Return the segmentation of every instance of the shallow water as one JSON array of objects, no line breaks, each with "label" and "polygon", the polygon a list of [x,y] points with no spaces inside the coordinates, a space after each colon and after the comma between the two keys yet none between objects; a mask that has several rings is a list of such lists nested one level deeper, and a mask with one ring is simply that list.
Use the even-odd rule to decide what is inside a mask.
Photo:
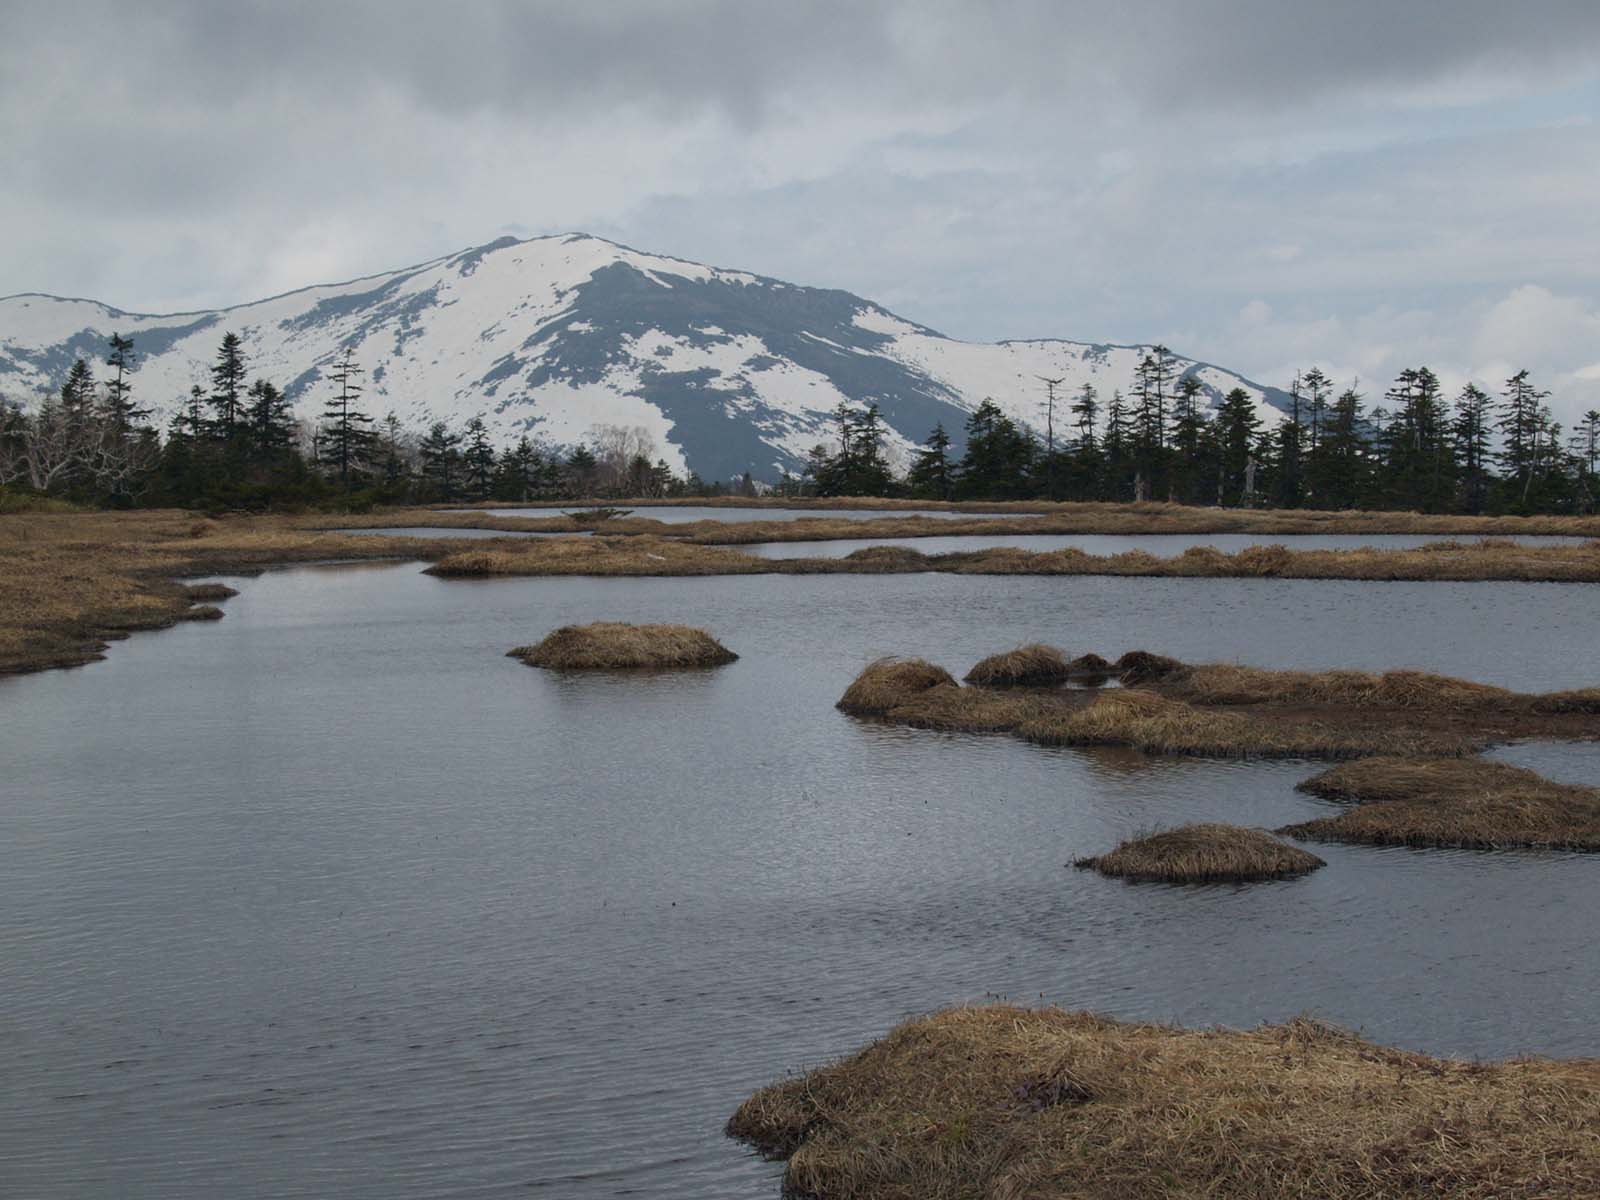
[{"label": "shallow water", "polygon": [[[1419,666],[1529,690],[1600,680],[1591,588],[1542,584],[1391,584],[907,576],[439,581],[409,564],[284,570],[241,582],[224,621],[134,637],[86,669],[0,681],[0,953],[7,989],[0,1029],[0,1192],[22,1196],[560,1196],[775,1197],[777,1172],[719,1135],[724,1118],[753,1087],[856,1047],[908,1013],[994,994],[1197,1024],[1246,1024],[1308,1011],[1411,1047],[1462,1054],[1600,1053],[1594,1006],[1600,963],[1590,926],[1600,898],[1600,861],[1580,855],[1319,848],[1329,867],[1296,883],[1198,888],[1131,886],[1063,866],[1146,826],[1208,818],[1272,826],[1329,810],[1292,788],[1314,765],[1160,761],[882,727],[842,717],[831,705],[865,660],[886,652],[924,654],[960,673],[980,656],[1034,638],[1112,656],[1133,647],[1289,668]],[[503,656],[561,623],[600,618],[700,623],[744,657],[714,672],[645,676],[554,676]],[[1508,748],[1505,757],[1571,780],[1600,779],[1600,745]]]}]

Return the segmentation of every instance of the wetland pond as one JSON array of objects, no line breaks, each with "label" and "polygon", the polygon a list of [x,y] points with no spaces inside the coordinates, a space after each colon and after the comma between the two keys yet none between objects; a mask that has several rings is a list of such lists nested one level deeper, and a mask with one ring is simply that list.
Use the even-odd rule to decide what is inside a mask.
[{"label": "wetland pond", "polygon": [[[1406,1047],[1453,1055],[1598,1054],[1600,862],[1583,855],[1316,847],[1329,866],[1297,882],[1195,888],[1129,885],[1064,865],[1146,828],[1206,819],[1272,827],[1331,809],[1292,788],[1318,765],[1155,759],[870,725],[832,708],[864,663],[887,652],[928,657],[961,675],[979,657],[1035,639],[1114,657],[1130,647],[1273,667],[1417,667],[1533,691],[1600,683],[1593,589],[1576,585],[898,576],[440,580],[407,563],[277,570],[241,582],[224,621],[134,636],[88,667],[0,681],[0,947],[6,998],[0,1025],[0,1193],[22,1197],[679,1197],[777,1200],[779,1171],[721,1135],[722,1122],[754,1088],[859,1047],[908,1014],[996,995],[1192,1025],[1246,1025],[1307,1012]],[[743,657],[712,672],[559,676],[504,657],[559,625],[599,619],[701,625]],[[1500,756],[1569,782],[1600,779],[1600,745],[1509,747]]]}]

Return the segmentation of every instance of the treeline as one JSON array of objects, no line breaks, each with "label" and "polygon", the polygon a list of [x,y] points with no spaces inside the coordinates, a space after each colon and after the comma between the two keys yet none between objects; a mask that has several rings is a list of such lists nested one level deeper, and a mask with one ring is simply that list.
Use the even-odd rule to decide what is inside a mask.
[{"label": "treeline", "polygon": [[[1589,513],[1595,511],[1600,412],[1588,411],[1570,434],[1552,419],[1548,394],[1520,370],[1493,395],[1472,383],[1449,399],[1427,367],[1403,370],[1374,406],[1353,386],[1340,391],[1315,367],[1293,381],[1288,419],[1265,430],[1247,393],[1235,388],[1212,410],[1198,378],[1179,372],[1164,346],[1143,357],[1132,391],[1103,399],[1090,383],[1057,403],[1052,384],[1041,412],[1043,435],[986,400],[966,419],[960,455],[948,430],[936,426],[903,475],[892,470],[885,448],[889,433],[876,406],[841,405],[835,413],[837,441],[814,449],[801,476],[784,475],[776,489],[784,495],[887,496],[945,500],[1165,500],[1196,505],[1390,509],[1470,513]],[[675,475],[643,428],[602,425],[590,429],[589,444],[559,449],[525,436],[509,449],[497,450],[481,417],[457,431],[438,421],[419,437],[391,413],[377,420],[362,408],[362,371],[348,351],[330,370],[320,419],[300,422],[272,381],[251,377],[240,339],[231,332],[166,429],[156,430],[132,389],[135,343],[114,333],[107,345],[101,381],[86,361],[76,360],[59,389],[30,412],[0,399],[0,485],[103,507],[168,506],[253,509],[491,500],[516,501],[757,494],[750,474],[726,484]]]},{"label": "treeline", "polygon": [[1234,388],[1212,412],[1196,377],[1179,374],[1167,349],[1158,346],[1141,361],[1133,392],[1104,399],[1087,383],[1057,410],[1052,386],[1041,436],[985,400],[965,422],[965,452],[954,458],[951,435],[936,426],[902,478],[891,471],[884,452],[886,432],[876,405],[836,409],[837,444],[813,449],[803,478],[785,485],[820,495],[881,495],[947,500],[1165,500],[1195,505],[1389,509],[1466,513],[1590,513],[1595,511],[1600,412],[1589,410],[1569,435],[1552,417],[1547,392],[1536,387],[1526,369],[1513,375],[1494,397],[1473,383],[1447,400],[1436,375],[1426,367],[1403,370],[1375,407],[1353,386],[1338,392],[1323,371],[1313,368],[1294,380],[1288,417],[1273,430],[1264,429],[1248,393]]},{"label": "treeline", "polygon": [[277,385],[262,377],[251,381],[242,341],[230,332],[222,340],[204,383],[197,381],[165,431],[156,429],[133,393],[134,342],[114,333],[107,346],[102,382],[84,359],[75,361],[58,392],[46,397],[32,413],[0,399],[0,486],[106,507],[167,506],[256,509],[488,500],[518,501],[596,497],[755,494],[750,476],[727,485],[678,476],[656,455],[654,442],[643,428],[602,425],[590,430],[590,444],[562,451],[525,436],[512,448],[497,452],[482,418],[472,418],[460,432],[439,421],[419,437],[391,413],[377,420],[362,408],[362,371],[348,351],[327,374],[328,394],[318,421],[298,421]]}]

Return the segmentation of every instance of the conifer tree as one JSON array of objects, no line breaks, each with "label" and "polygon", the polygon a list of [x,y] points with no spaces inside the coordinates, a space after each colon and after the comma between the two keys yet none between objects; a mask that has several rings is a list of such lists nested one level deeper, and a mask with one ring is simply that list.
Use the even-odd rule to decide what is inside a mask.
[{"label": "conifer tree", "polygon": [[75,438],[85,438],[95,416],[95,384],[92,371],[85,359],[78,358],[73,363],[60,389],[59,396],[60,411],[65,422]]},{"label": "conifer tree", "polygon": [[215,361],[211,369],[212,388],[208,399],[214,414],[212,425],[213,432],[221,440],[230,442],[238,431],[246,383],[247,364],[240,337],[229,331],[220,343]]},{"label": "conifer tree", "polygon": [[440,499],[454,499],[458,476],[459,454],[457,449],[462,439],[460,434],[451,433],[446,423],[439,420],[432,425],[419,447],[422,478],[431,485]]},{"label": "conifer tree", "polygon": [[[1216,421],[1219,446],[1219,474],[1218,503],[1237,506],[1245,500],[1248,466],[1256,452],[1256,445],[1260,432],[1260,422],[1249,394],[1241,388],[1233,388],[1224,398],[1219,408]],[[1262,483],[1258,480],[1256,489],[1259,494]]]},{"label": "conifer tree", "polygon": [[952,493],[952,474],[949,452],[951,441],[942,424],[938,423],[915,458],[907,476],[907,483],[913,495],[947,501]]},{"label": "conifer tree", "polygon": [[966,449],[957,471],[956,493],[962,497],[1004,499],[1025,498],[1027,491],[1027,478],[1036,456],[1036,447],[1032,438],[1020,428],[990,399],[986,398],[966,421]]},{"label": "conifer tree", "polygon": [[1333,403],[1328,423],[1318,447],[1316,459],[1318,504],[1322,507],[1338,509],[1358,507],[1368,491],[1367,447],[1363,435],[1362,397],[1353,386],[1341,393]]},{"label": "conifer tree", "polygon": [[127,377],[135,365],[134,340],[114,332],[109,340],[109,351],[106,361],[112,373],[106,384],[102,413],[104,423],[114,435],[125,436],[150,416],[150,409],[136,407],[132,399],[132,383]]},{"label": "conifer tree", "polygon": [[1546,418],[1543,403],[1551,393],[1537,389],[1531,381],[1529,370],[1523,369],[1506,381],[1496,427],[1502,438],[1500,460],[1505,470],[1508,483],[1517,503],[1525,505],[1530,495],[1539,459],[1539,434]]},{"label": "conifer tree", "polygon": [[478,500],[487,499],[490,495],[493,479],[495,456],[482,416],[473,416],[466,425],[466,447],[462,455],[466,487],[469,495]]},{"label": "conifer tree", "polygon": [[1320,368],[1313,366],[1302,376],[1301,385],[1304,390],[1309,420],[1309,438],[1307,446],[1308,457],[1316,452],[1321,440],[1323,419],[1328,397],[1332,389],[1332,383]]},{"label": "conifer tree", "polygon": [[342,484],[348,488],[353,476],[359,477],[371,459],[376,439],[372,418],[357,407],[362,390],[358,380],[364,370],[354,362],[352,349],[347,348],[329,376],[335,390],[325,405],[321,433],[321,456],[324,462],[336,469]]},{"label": "conifer tree", "polygon": [[1210,423],[1201,401],[1202,385],[1194,375],[1185,375],[1179,382],[1175,400],[1172,433],[1173,462],[1170,475],[1171,495],[1175,500],[1186,504],[1199,502],[1201,486],[1215,476],[1214,464],[1210,462],[1212,442]]},{"label": "conifer tree", "polygon": [[277,388],[265,379],[257,379],[251,386],[247,394],[244,415],[245,426],[248,430],[250,455],[256,462],[270,464],[281,458],[293,446],[295,429],[292,408]]},{"label": "conifer tree", "polygon": [[1303,435],[1301,378],[1297,374],[1291,386],[1291,406],[1288,418],[1277,427],[1272,457],[1275,468],[1275,483],[1274,494],[1276,503],[1284,507],[1299,507],[1304,499],[1304,469],[1302,443]]},{"label": "conifer tree", "polygon": [[1077,398],[1071,407],[1070,412],[1075,419],[1075,426],[1077,430],[1077,448],[1081,451],[1096,452],[1096,425],[1099,413],[1096,388],[1086,381],[1080,388]]},{"label": "conifer tree", "polygon": [[1456,457],[1460,470],[1463,506],[1467,512],[1475,514],[1482,511],[1488,492],[1490,456],[1490,397],[1474,384],[1468,383],[1457,398],[1452,426]]}]

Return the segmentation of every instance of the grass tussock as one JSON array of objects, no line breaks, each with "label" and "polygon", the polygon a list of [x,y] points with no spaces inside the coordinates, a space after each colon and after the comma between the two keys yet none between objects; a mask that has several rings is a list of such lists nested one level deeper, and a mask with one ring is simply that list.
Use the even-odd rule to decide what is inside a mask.
[{"label": "grass tussock", "polygon": [[[432,568],[440,576],[475,577],[530,575],[900,574],[931,572],[979,575],[1101,576],[1171,578],[1258,578],[1435,581],[1502,580],[1600,582],[1600,541],[1576,545],[1536,546],[1473,544],[1457,548],[1316,550],[1252,547],[1230,555],[1214,551],[1161,558],[1139,550],[1112,555],[1092,555],[1076,548],[1035,552],[1015,547],[928,555],[906,546],[869,546],[840,558],[761,558],[728,548],[735,545],[784,540],[811,540],[825,533],[798,521],[717,525],[715,531],[630,518],[607,524],[604,536],[576,539],[543,539],[481,547],[450,556]],[[837,537],[916,536],[897,529],[868,529],[884,521],[839,522]],[[922,531],[930,535],[956,532],[942,527]],[[925,525],[950,525],[935,518],[922,518]]]},{"label": "grass tussock", "polygon": [[955,687],[954,678],[944,669],[920,659],[905,659],[886,657],[870,663],[851,684],[836,705],[842,711],[857,715],[884,715],[931,690],[943,686]]},{"label": "grass tussock", "polygon": [[1068,679],[1103,681],[1116,673],[1114,664],[1097,654],[1091,652],[1079,656],[1068,663]]},{"label": "grass tussock", "polygon": [[238,591],[230,586],[214,582],[183,587],[183,592],[187,599],[194,603],[222,601],[237,596]]},{"label": "grass tussock", "polygon": [[1497,762],[1383,757],[1340,765],[1299,785],[1313,795],[1358,805],[1340,814],[1292,825],[1279,832],[1307,839],[1362,844],[1478,849],[1529,847],[1600,851],[1600,789],[1554,783],[1528,770]]},{"label": "grass tussock", "polygon": [[1600,1194],[1600,1061],[1520,1059],[1497,1063],[1455,1061],[1380,1046],[1318,1022],[1303,1019],[1246,1031],[1192,1030],[1115,1021],[1089,1013],[995,1005],[944,1011],[905,1022],[873,1045],[839,1062],[779,1082],[752,1095],[731,1117],[726,1131],[770,1157],[785,1159],[784,1193],[821,1200],[1154,1200],[1206,1196],[1245,1200],[1366,1200],[1394,1196],[1487,1200],[1512,1196],[1533,1200]]},{"label": "grass tussock", "polygon": [[198,605],[189,608],[178,614],[178,619],[184,621],[212,621],[221,620],[224,615],[224,611],[213,605]]},{"label": "grass tussock", "polygon": [[1040,745],[1069,747],[1112,746],[1132,748],[1148,754],[1226,758],[1352,758],[1367,755],[1403,752],[1461,754],[1471,747],[1461,738],[1448,734],[1389,726],[1300,719],[1280,720],[1196,706],[1150,691],[1125,687],[1097,694],[1087,705],[1056,705],[1034,713],[1016,727],[1017,736]]},{"label": "grass tussock", "polygon": [[840,710],[911,727],[953,732],[1008,733],[1044,746],[1122,746],[1151,754],[1238,758],[1351,758],[1366,755],[1413,753],[1458,755],[1475,747],[1456,732],[1421,729],[1390,721],[1341,723],[1203,708],[1147,690],[1125,687],[1102,692],[997,690],[981,686],[961,687],[941,668],[922,660],[888,659],[873,663],[854,681],[838,703]]},{"label": "grass tussock", "polygon": [[515,648],[508,653],[531,666],[560,670],[604,669],[676,669],[714,667],[735,661],[739,657],[703,630],[676,624],[632,624],[612,622],[596,622],[588,625],[559,627],[536,645]]},{"label": "grass tussock", "polygon": [[1048,686],[1066,681],[1072,674],[1072,665],[1058,648],[1034,642],[1008,652],[987,657],[976,664],[964,678],[967,683],[988,686]]},{"label": "grass tussock", "polygon": [[492,548],[475,548],[448,554],[428,569],[430,574],[450,578],[485,578],[501,576],[682,576],[766,573],[766,561],[730,550],[695,545],[672,539],[640,536],[593,536],[529,540]]},{"label": "grass tussock", "polygon": [[1135,685],[1165,678],[1183,670],[1185,665],[1177,659],[1143,650],[1132,650],[1122,654],[1112,668],[1124,684]]},{"label": "grass tussock", "polygon": [[1322,859],[1259,830],[1218,823],[1202,823],[1157,832],[1127,841],[1106,854],[1074,860],[1075,867],[1093,869],[1104,875],[1136,881],[1181,883],[1238,882],[1284,879],[1302,875],[1325,865]]},{"label": "grass tussock", "polygon": [[1163,677],[1164,692],[1193,703],[1214,705],[1287,704],[1364,705],[1398,708],[1455,711],[1504,707],[1517,701],[1516,694],[1498,687],[1412,670],[1398,670],[1376,674],[1347,670],[1319,672],[1275,671],[1229,664],[1183,666]]}]

